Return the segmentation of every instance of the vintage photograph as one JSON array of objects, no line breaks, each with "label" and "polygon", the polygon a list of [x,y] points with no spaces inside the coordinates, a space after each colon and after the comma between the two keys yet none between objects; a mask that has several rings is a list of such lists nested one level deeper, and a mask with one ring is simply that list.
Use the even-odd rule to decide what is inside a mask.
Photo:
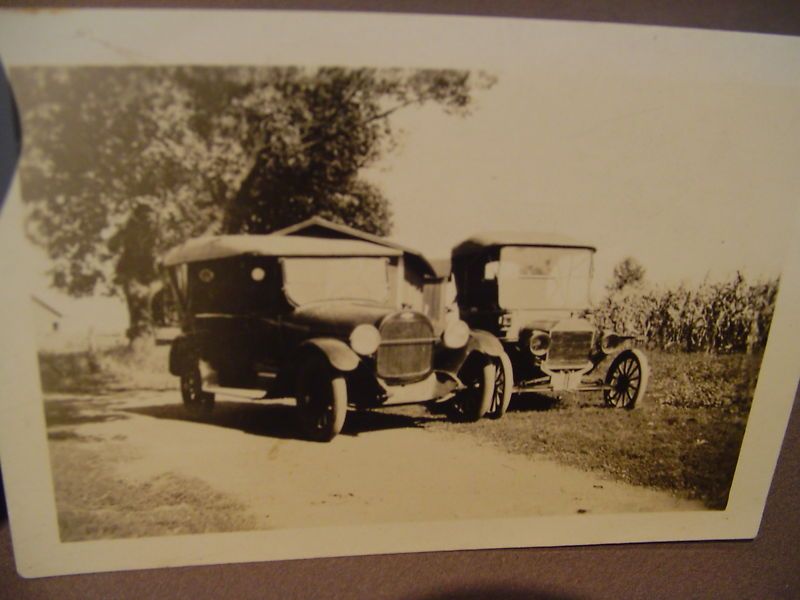
[{"label": "vintage photograph", "polygon": [[29,303],[36,336],[43,413],[58,539],[63,544],[201,534],[534,517],[719,512],[727,508],[794,227],[799,89],[745,80],[735,68],[701,61],[683,74],[671,61],[595,68],[592,63],[538,59],[516,65],[451,67],[371,64],[365,55],[363,65],[310,64],[25,64],[8,68],[24,138],[17,178],[32,280]]}]

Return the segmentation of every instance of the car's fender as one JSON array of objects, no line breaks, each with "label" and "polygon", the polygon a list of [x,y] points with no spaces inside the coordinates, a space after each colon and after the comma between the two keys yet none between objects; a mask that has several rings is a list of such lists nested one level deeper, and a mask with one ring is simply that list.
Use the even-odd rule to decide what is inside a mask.
[{"label": "car's fender", "polygon": [[341,372],[350,372],[356,369],[360,362],[360,358],[347,344],[340,340],[331,338],[313,338],[303,342],[298,349],[300,356],[304,352],[315,350],[323,354],[331,366],[335,369]]},{"label": "car's fender", "polygon": [[480,354],[496,358],[501,357],[505,352],[500,340],[492,334],[483,330],[474,330],[470,331],[470,337],[466,345],[459,349],[451,349],[441,348],[435,353],[434,366],[435,370],[452,375],[456,375],[471,356]]},{"label": "car's fender", "polygon": [[169,372],[175,376],[180,376],[186,364],[197,356],[197,352],[196,341],[190,337],[185,335],[180,335],[172,341],[169,353]]},{"label": "car's fender", "polygon": [[504,349],[499,339],[489,332],[482,330],[472,330],[470,336],[467,346],[467,355],[476,351],[494,357],[501,357],[504,353]]}]

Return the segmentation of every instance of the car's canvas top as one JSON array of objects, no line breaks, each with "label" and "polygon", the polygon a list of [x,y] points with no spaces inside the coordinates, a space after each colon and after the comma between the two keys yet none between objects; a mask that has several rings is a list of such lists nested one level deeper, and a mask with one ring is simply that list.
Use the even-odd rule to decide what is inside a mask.
[{"label": "car's canvas top", "polygon": [[453,248],[451,256],[455,257],[478,253],[487,248],[499,246],[537,246],[548,247],[581,248],[596,250],[594,246],[574,239],[565,235],[554,233],[528,232],[486,232],[477,234],[462,242]]},{"label": "car's canvas top", "polygon": [[162,260],[165,266],[244,255],[309,257],[310,256],[369,256],[392,257],[402,255],[400,250],[376,245],[372,243],[356,240],[327,239],[304,237],[261,235],[224,235],[196,238],[188,241],[168,251]]}]

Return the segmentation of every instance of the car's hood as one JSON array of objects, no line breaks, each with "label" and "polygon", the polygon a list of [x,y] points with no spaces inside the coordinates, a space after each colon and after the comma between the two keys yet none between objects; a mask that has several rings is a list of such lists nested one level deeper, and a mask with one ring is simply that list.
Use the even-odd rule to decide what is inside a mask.
[{"label": "car's hood", "polygon": [[555,313],[551,311],[518,311],[514,313],[514,321],[520,330],[531,330],[552,331],[554,328],[570,330],[594,330],[594,327],[588,319],[572,317],[570,312],[566,311],[562,313]]},{"label": "car's hood", "polygon": [[333,303],[315,304],[297,308],[292,315],[286,318],[286,322],[301,327],[307,327],[312,334],[347,335],[359,324],[369,324],[377,326],[384,317],[396,311],[387,307],[347,302],[335,302]]}]

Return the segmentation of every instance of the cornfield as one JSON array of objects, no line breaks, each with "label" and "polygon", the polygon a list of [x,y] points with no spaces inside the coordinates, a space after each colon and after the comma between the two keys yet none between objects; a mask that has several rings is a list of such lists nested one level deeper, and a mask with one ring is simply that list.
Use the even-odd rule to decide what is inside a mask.
[{"label": "cornfield", "polygon": [[751,352],[759,350],[765,346],[773,314],[779,282],[778,278],[764,282],[748,283],[740,272],[730,280],[716,283],[705,282],[693,288],[682,285],[675,289],[663,289],[645,285],[632,285],[611,293],[596,308],[594,316],[599,328],[641,336],[647,346],[664,350],[701,351],[717,353]]}]

